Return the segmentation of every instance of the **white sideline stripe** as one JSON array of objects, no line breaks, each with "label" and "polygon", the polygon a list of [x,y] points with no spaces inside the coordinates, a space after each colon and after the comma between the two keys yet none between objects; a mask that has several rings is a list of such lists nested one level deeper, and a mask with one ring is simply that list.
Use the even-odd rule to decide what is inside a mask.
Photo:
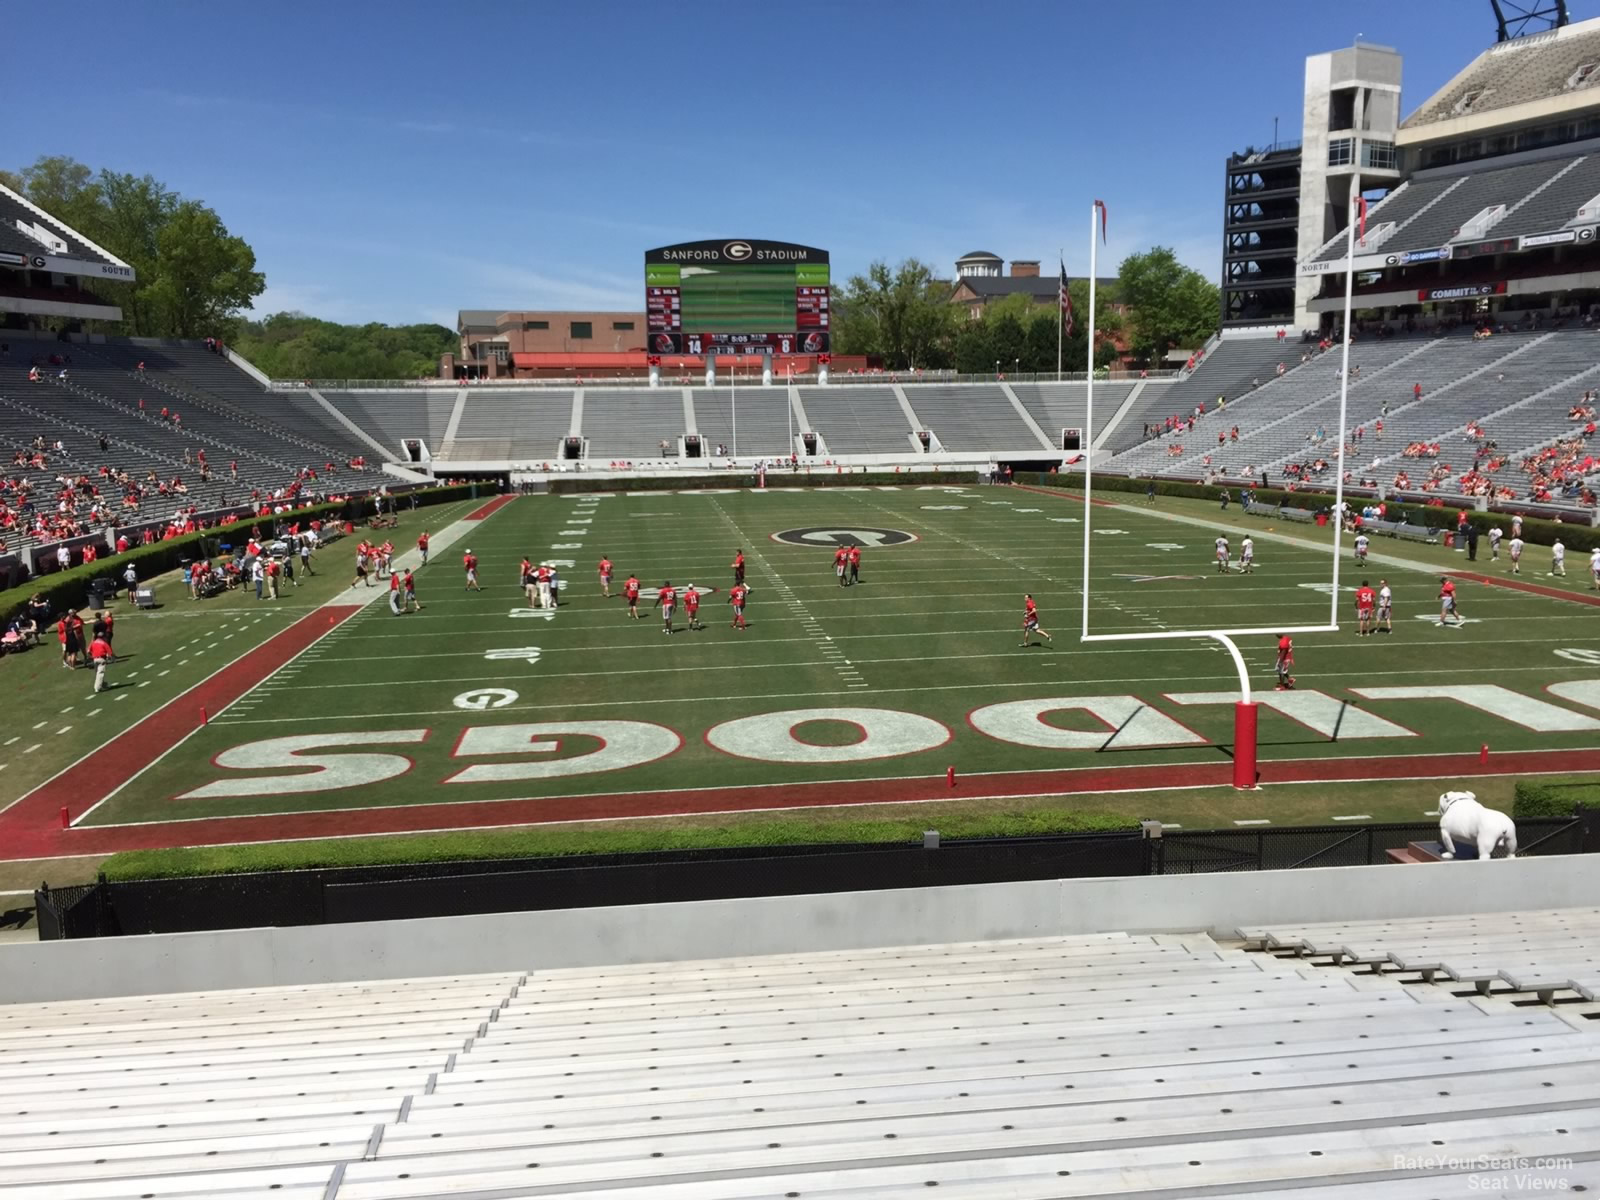
[{"label": "white sideline stripe", "polygon": [[[104,741],[68,764],[28,791],[0,805],[0,812],[4,812],[49,784],[84,761],[99,753],[127,729],[120,729],[109,733]],[[250,653],[255,647],[245,650],[234,659],[220,666],[179,694],[175,699],[181,699]],[[478,501],[459,501],[456,506],[444,506],[447,512],[453,507],[466,509],[470,512],[481,506]],[[128,692],[120,692],[113,700],[120,701],[127,698]],[[138,687],[148,686],[149,680],[139,683]],[[140,717],[134,724],[141,722],[146,718]]]},{"label": "white sideline stripe", "polygon": [[1271,821],[1267,819],[1246,819],[1242,820],[1234,820],[1232,823],[1236,826],[1262,826],[1271,824]]},{"label": "white sideline stripe", "polygon": [[1355,815],[1346,815],[1334,816],[1330,819],[1334,821],[1349,821],[1372,820],[1370,814],[1357,814]]}]

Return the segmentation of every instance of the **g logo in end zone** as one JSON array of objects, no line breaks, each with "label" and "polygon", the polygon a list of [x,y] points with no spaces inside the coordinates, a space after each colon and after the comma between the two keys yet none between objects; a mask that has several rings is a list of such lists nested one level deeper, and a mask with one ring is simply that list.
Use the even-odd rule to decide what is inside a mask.
[{"label": "g logo in end zone", "polygon": [[731,241],[724,246],[723,253],[730,261],[742,261],[752,257],[753,249],[748,242],[741,241]]},{"label": "g logo in end zone", "polygon": [[916,535],[902,530],[859,526],[820,526],[798,528],[776,532],[770,535],[772,540],[785,544],[810,548],[843,546],[886,547],[907,544],[920,540]]}]

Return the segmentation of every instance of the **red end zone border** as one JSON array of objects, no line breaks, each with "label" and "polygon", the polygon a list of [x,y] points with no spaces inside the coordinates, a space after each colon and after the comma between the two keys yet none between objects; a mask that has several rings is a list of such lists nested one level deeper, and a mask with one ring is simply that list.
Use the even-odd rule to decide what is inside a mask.
[{"label": "red end zone border", "polygon": [[[83,810],[85,799],[98,800],[170,751],[201,725],[201,712],[220,712],[326,634],[363,610],[361,605],[331,605],[313,611],[113,738],[34,790],[0,815],[0,859],[45,857],[81,853],[102,853],[117,850],[84,830],[60,829],[59,813],[62,807]],[[184,844],[159,838],[151,846]]]},{"label": "red end zone border", "polygon": [[461,519],[467,521],[482,521],[518,498],[516,495],[504,495],[491,500]]}]

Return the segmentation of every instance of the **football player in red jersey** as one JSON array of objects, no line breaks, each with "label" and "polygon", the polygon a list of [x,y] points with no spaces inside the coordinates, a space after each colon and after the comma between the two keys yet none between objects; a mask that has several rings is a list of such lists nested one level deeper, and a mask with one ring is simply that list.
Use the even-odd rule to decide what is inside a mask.
[{"label": "football player in red jersey", "polygon": [[732,563],[733,579],[735,585],[743,584],[745,576],[745,556],[742,549],[738,549]]},{"label": "football player in red jersey", "polygon": [[1275,668],[1278,680],[1276,690],[1288,690],[1294,688],[1295,680],[1290,671],[1293,665],[1293,640],[1287,635],[1279,635]]},{"label": "football player in red jersey", "polygon": [[428,560],[429,548],[429,535],[427,531],[423,531],[419,536],[417,540],[417,547],[420,552],[421,558],[421,565],[426,565]]},{"label": "football player in red jersey", "polygon": [[698,610],[700,602],[700,593],[690,584],[684,591],[683,601],[689,629],[694,630],[702,628],[698,621]]},{"label": "football player in red jersey", "polygon": [[474,590],[481,591],[481,587],[478,582],[477,575],[478,560],[468,548],[463,554],[463,562],[466,578],[466,586],[463,590]]},{"label": "football player in red jersey", "polygon": [[641,619],[637,609],[640,593],[640,582],[635,575],[630,575],[624,584],[624,596],[630,617],[634,619]]},{"label": "football player in red jersey", "polygon": [[848,551],[849,575],[849,582],[853,585],[859,582],[859,571],[861,559],[861,549],[859,545],[852,545]]},{"label": "football player in red jersey", "polygon": [[741,583],[736,585],[730,590],[729,601],[733,608],[733,616],[732,627],[742,631],[747,629],[744,612],[749,589]]},{"label": "football player in red jersey", "polygon": [[1454,617],[1454,624],[1461,624],[1463,620],[1457,604],[1455,583],[1447,577],[1441,577],[1441,585],[1439,595],[1441,605],[1440,626],[1450,622],[1449,618]]},{"label": "football player in red jersey", "polygon": [[604,598],[610,598],[610,585],[613,567],[609,558],[603,555],[598,565],[598,570]]},{"label": "football player in red jersey", "polygon": [[847,577],[848,552],[845,547],[841,546],[836,549],[834,557],[834,568],[839,586],[848,586]]},{"label": "football player in red jersey", "polygon": [[662,610],[664,632],[669,635],[673,633],[673,620],[676,603],[676,592],[668,580],[663,583],[657,594],[656,606]]},{"label": "football player in red jersey", "polygon": [[1023,640],[1019,645],[1024,646],[1029,645],[1032,633],[1037,633],[1044,637],[1048,643],[1052,641],[1051,635],[1040,627],[1038,612],[1036,604],[1030,593],[1025,598],[1025,612],[1023,624]]},{"label": "football player in red jersey", "polygon": [[1358,636],[1369,636],[1373,631],[1373,621],[1377,595],[1367,579],[1363,579],[1361,585],[1357,590],[1355,598],[1358,621]]}]

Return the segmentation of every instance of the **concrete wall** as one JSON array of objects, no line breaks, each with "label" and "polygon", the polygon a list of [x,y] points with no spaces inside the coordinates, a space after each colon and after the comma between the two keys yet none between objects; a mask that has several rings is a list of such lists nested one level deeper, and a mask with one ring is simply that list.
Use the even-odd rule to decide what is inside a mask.
[{"label": "concrete wall", "polygon": [[0,1004],[114,996],[707,958],[1103,932],[1208,931],[1228,937],[1241,925],[1412,917],[1600,905],[1600,875],[1592,858],[1572,856],[1496,861],[1178,876],[1087,879],[592,909],[23,944],[0,946]]}]

